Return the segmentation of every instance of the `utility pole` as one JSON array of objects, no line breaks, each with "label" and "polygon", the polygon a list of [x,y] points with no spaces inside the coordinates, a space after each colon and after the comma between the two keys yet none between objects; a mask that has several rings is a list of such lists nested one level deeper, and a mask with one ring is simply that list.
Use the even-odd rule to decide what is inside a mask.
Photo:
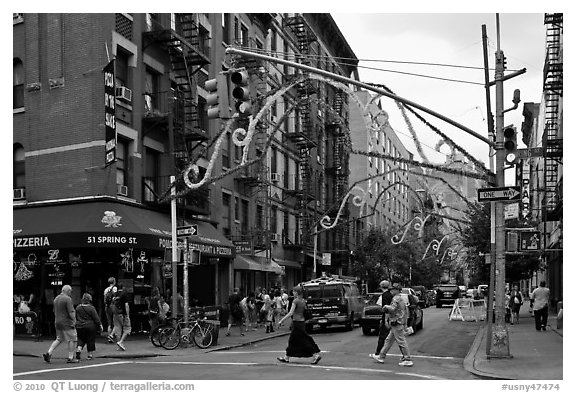
[{"label": "utility pole", "polygon": [[[490,352],[488,356],[502,358],[510,356],[508,331],[505,322],[505,243],[504,206],[502,201],[495,202],[495,212],[492,224],[495,228],[495,258],[494,262],[495,290],[495,325],[492,330],[492,335],[490,338]],[[496,166],[495,170],[496,178],[496,186],[501,187],[505,185],[504,171],[505,157],[505,151],[503,147],[504,110],[503,105],[503,85],[505,65],[505,57],[503,52],[500,48],[500,34],[499,15],[496,13],[497,45],[495,71],[496,101],[496,115],[495,119],[496,133]],[[490,292],[489,296],[493,296]]]}]

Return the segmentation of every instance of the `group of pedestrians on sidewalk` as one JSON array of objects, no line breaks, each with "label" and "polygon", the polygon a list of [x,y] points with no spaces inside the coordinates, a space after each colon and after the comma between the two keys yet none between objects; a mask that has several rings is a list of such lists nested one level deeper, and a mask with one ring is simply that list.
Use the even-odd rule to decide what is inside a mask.
[{"label": "group of pedestrians on sidewalk", "polygon": [[[55,298],[53,303],[56,337],[48,349],[43,355],[44,361],[50,363],[54,350],[62,343],[66,343],[68,347],[67,363],[76,363],[80,361],[82,352],[85,346],[87,350],[87,360],[93,359],[96,348],[95,344],[97,335],[103,332],[103,326],[97,311],[92,304],[92,295],[87,292],[82,295],[81,304],[74,308],[72,298],[72,287],[64,284],[59,295]],[[121,284],[116,285],[116,279],[112,277],[108,281],[109,285],[104,291],[105,314],[108,322],[108,342],[113,343],[115,338],[119,338],[116,344],[119,350],[125,351],[124,342],[131,331],[128,297],[125,293]]]}]

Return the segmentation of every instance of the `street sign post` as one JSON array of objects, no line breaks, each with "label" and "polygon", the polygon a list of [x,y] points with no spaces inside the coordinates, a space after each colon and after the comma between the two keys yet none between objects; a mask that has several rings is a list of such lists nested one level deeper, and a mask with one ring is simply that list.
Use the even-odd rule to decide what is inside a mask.
[{"label": "street sign post", "polygon": [[177,233],[177,237],[185,237],[190,236],[197,235],[198,232],[198,228],[196,224],[191,225],[183,226],[178,227],[176,233]]},{"label": "street sign post", "polygon": [[500,187],[484,188],[478,189],[478,201],[481,202],[508,201],[512,201],[519,200],[521,195],[519,186],[509,186],[507,187]]}]

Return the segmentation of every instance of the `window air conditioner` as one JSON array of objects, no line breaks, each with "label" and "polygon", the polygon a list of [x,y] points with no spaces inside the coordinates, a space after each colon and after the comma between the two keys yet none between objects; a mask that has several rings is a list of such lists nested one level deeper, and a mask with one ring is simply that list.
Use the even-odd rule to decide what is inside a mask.
[{"label": "window air conditioner", "polygon": [[117,185],[117,195],[124,196],[126,197],[128,194],[128,187],[124,185],[118,184]]},{"label": "window air conditioner", "polygon": [[25,199],[25,188],[15,188],[17,189],[13,189],[13,198],[14,200],[18,200]]},{"label": "window air conditioner", "polygon": [[131,102],[132,96],[132,92],[130,89],[123,86],[122,87],[116,88],[116,98],[119,98],[124,100],[128,102]]},{"label": "window air conditioner", "polygon": [[270,233],[270,241],[273,242],[277,242],[279,241],[280,235],[277,233]]},{"label": "window air conditioner", "polygon": [[277,173],[271,173],[271,181],[274,182],[279,182],[280,178],[279,180],[279,174]]}]

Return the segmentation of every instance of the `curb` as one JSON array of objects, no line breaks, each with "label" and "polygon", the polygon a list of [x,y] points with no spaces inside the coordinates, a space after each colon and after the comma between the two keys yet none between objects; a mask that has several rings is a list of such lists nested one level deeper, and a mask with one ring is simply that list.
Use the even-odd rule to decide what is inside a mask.
[{"label": "curb", "polygon": [[[253,339],[240,343],[230,344],[215,348],[206,350],[202,353],[209,353],[218,351],[222,351],[245,346],[255,343],[278,337],[289,335],[291,333],[288,331]],[[108,354],[96,355],[95,358],[127,359],[134,358],[159,357],[166,356],[170,356],[170,352],[166,353],[126,353],[120,352],[116,354]],[[13,356],[41,358],[41,355],[23,352],[14,351]]]},{"label": "curb", "polygon": [[475,359],[477,354],[480,349],[481,344],[486,332],[486,325],[484,324],[479,330],[471,347],[469,351],[464,359],[463,366],[465,370],[475,375],[480,376],[485,378],[489,378],[503,380],[512,380],[512,378],[509,378],[482,371],[475,368]]}]

